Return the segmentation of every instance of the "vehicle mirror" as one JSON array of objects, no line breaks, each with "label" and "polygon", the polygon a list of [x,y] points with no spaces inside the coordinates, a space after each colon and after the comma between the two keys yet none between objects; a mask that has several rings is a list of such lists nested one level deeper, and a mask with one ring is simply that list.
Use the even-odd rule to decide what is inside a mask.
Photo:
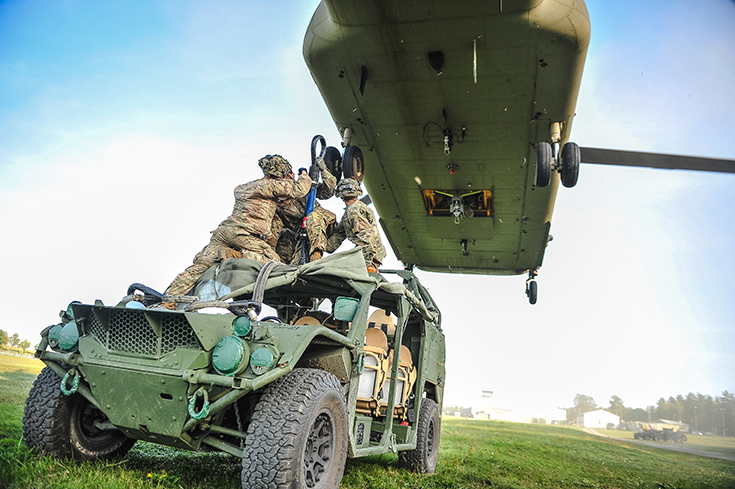
[{"label": "vehicle mirror", "polygon": [[335,301],[334,314],[335,320],[346,321],[352,321],[356,313],[360,301],[356,298],[344,297],[340,296]]}]

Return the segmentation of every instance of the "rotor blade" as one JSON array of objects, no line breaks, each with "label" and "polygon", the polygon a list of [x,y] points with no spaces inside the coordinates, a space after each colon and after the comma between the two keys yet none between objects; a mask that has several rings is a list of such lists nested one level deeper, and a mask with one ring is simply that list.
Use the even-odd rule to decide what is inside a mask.
[{"label": "rotor blade", "polygon": [[735,173],[735,160],[697,157],[680,155],[626,151],[595,148],[581,147],[581,162],[591,164],[595,164],[673,169],[718,172]]},{"label": "rotor blade", "polygon": [[372,203],[372,200],[369,194],[366,195],[360,199],[364,204],[369,205]]}]

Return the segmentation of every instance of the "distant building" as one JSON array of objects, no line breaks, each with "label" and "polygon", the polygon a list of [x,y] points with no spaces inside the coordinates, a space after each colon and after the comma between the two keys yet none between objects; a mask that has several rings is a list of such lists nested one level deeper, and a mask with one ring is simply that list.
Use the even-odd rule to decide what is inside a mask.
[{"label": "distant building", "polygon": [[577,415],[577,423],[579,426],[591,428],[605,428],[610,422],[616,427],[620,422],[620,417],[604,410],[596,410]]},{"label": "distant building", "polygon": [[561,424],[565,421],[566,412],[563,410],[553,410],[553,412],[545,413],[539,411],[535,413],[519,413],[511,409],[506,409],[495,407],[488,407],[472,406],[474,407],[463,408],[455,414],[458,416],[473,419],[502,421],[541,424]]}]

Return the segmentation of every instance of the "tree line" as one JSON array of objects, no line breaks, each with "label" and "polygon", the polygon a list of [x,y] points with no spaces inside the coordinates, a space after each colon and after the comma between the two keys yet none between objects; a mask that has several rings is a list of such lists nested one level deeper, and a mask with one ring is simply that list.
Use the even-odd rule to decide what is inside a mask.
[{"label": "tree line", "polygon": [[599,409],[603,409],[620,417],[621,421],[632,421],[649,422],[661,419],[677,421],[688,424],[690,431],[697,431],[716,434],[722,436],[735,436],[735,394],[724,390],[721,396],[713,397],[709,395],[689,393],[685,396],[681,395],[667,398],[661,397],[655,405],[649,405],[645,409],[627,407],[621,398],[615,395],[611,396],[608,406],[597,406],[593,397],[581,394],[577,394],[574,399],[574,407],[566,409],[568,421],[574,421],[579,414]]},{"label": "tree line", "polygon": [[24,351],[31,347],[31,342],[27,340],[21,340],[17,333],[10,335],[4,330],[0,330],[0,346],[11,345],[9,346],[20,348]]}]

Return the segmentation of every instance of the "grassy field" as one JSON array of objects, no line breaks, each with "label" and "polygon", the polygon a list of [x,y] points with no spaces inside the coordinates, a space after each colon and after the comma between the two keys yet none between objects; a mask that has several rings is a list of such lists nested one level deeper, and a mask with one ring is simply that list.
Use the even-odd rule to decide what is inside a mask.
[{"label": "grassy field", "polygon": [[[411,473],[397,467],[397,455],[386,455],[348,461],[342,487],[351,489],[448,488],[610,488],[735,488],[735,463],[595,437],[575,428],[453,419],[443,419],[439,461],[436,474],[430,476]],[[0,488],[24,488],[84,489],[89,488],[240,488],[240,460],[223,454],[197,454],[139,442],[124,460],[114,462],[80,463],[53,460],[28,451],[21,439],[21,422],[24,399],[42,365],[38,361],[0,355]],[[698,450],[705,446],[698,443],[724,440],[694,436]],[[613,437],[625,432],[605,432]],[[723,446],[718,449],[728,451],[733,447]]]}]

